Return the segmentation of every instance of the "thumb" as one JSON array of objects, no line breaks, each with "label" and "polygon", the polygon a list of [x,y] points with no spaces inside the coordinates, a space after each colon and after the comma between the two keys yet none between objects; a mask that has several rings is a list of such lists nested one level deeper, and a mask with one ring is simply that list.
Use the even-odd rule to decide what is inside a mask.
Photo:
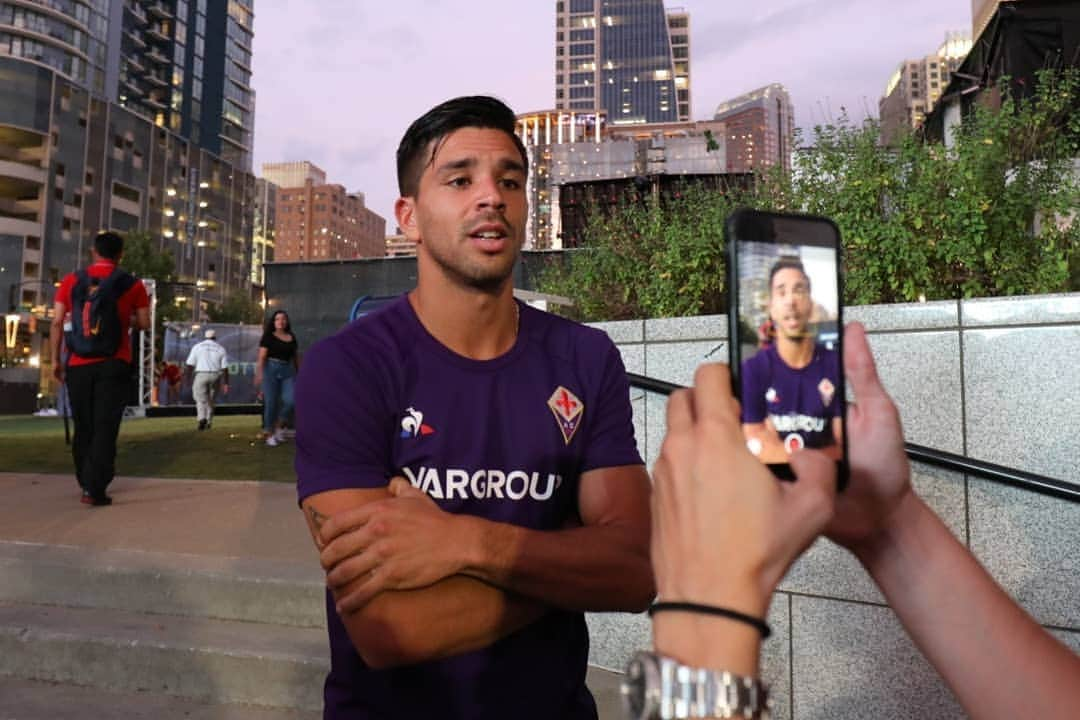
[{"label": "thumb", "polygon": [[421,490],[415,487],[405,478],[401,476],[394,476],[391,480],[388,486],[388,490],[393,497],[426,497],[426,494]]},{"label": "thumb", "polygon": [[785,483],[785,492],[792,516],[787,519],[800,535],[800,545],[807,544],[820,534],[833,515],[837,490],[837,464],[823,452],[815,450],[802,450],[791,455],[789,462],[798,480],[793,483]]},{"label": "thumb", "polygon": [[876,369],[876,365],[868,342],[865,329],[860,323],[851,323],[845,328],[843,361],[846,376],[854,393],[856,402],[872,399],[888,398]]}]

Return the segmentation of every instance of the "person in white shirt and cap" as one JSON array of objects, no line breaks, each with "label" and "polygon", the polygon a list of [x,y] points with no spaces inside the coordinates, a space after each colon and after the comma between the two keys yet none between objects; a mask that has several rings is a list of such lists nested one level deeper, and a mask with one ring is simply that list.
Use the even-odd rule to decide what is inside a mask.
[{"label": "person in white shirt and cap", "polygon": [[211,427],[214,406],[213,401],[214,389],[219,379],[222,379],[222,393],[228,393],[228,363],[226,349],[215,340],[216,334],[214,329],[207,329],[204,334],[205,339],[192,347],[186,361],[188,373],[193,374],[192,393],[196,403],[198,422],[198,430],[205,430]]}]

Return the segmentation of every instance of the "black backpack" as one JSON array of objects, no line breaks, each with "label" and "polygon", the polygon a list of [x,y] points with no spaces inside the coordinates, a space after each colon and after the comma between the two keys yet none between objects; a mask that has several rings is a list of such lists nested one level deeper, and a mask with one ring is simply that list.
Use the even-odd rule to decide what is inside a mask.
[{"label": "black backpack", "polygon": [[72,303],[70,329],[65,328],[65,339],[68,350],[83,358],[106,358],[114,356],[121,344],[122,326],[118,308],[118,299],[134,285],[136,277],[116,267],[106,278],[94,278],[84,269],[79,271],[71,293]]}]

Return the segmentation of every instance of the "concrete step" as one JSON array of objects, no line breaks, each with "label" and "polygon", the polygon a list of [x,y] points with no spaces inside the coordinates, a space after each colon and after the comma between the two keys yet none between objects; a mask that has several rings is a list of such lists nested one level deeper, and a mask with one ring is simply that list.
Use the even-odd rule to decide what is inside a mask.
[{"label": "concrete step", "polygon": [[317,712],[322,706],[322,686],[329,665],[325,630],[213,619],[150,614],[113,609],[62,607],[0,602],[0,676],[86,686],[109,692],[144,692],[208,703],[245,704]]},{"label": "concrete step", "polygon": [[72,685],[0,676],[0,720],[321,720],[321,712],[290,710],[244,705],[208,704],[148,693],[116,693]]},{"label": "concrete step", "polygon": [[[202,703],[169,696],[138,692],[132,693],[119,693],[67,684],[0,676],[0,720],[310,720],[321,720],[323,714],[318,711],[289,710],[248,705],[227,705]],[[592,666],[588,674],[588,683],[597,701],[600,720],[620,720],[624,718],[619,700],[618,675]]]},{"label": "concrete step", "polygon": [[248,621],[304,627],[325,628],[324,577],[315,560],[305,564],[256,558],[237,558],[119,550],[107,550],[9,541],[0,543],[0,601],[99,608]]}]

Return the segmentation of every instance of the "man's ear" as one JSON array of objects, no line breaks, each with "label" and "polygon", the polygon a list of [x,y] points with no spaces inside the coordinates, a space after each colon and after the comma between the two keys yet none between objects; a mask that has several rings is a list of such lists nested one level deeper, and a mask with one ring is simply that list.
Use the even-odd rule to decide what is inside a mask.
[{"label": "man's ear", "polygon": [[420,234],[417,222],[416,203],[415,197],[411,196],[400,197],[395,201],[394,212],[398,225],[407,239],[415,243],[420,242]]}]

